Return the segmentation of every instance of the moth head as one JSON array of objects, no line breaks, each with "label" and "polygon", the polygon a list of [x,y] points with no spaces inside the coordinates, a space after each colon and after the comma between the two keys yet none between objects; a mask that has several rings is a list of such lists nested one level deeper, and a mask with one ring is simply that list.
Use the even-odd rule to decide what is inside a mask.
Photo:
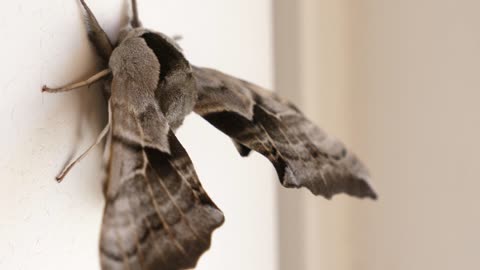
[{"label": "moth head", "polygon": [[[124,41],[129,38],[141,36],[146,33],[153,32],[142,27],[142,24],[139,19],[137,5],[136,0],[131,0],[131,12],[130,19],[126,25],[121,29],[119,33],[117,43],[116,41],[115,47]],[[172,45],[181,52],[182,50],[181,48],[176,41],[180,38],[172,38],[164,34],[155,32],[164,38],[164,40]]]},{"label": "moth head", "polygon": [[87,5],[84,0],[79,0],[84,8],[85,16],[89,37],[95,48],[98,54],[106,66],[110,62],[110,58],[114,49],[122,43],[131,38],[138,37],[147,38],[153,34],[157,36],[151,45],[155,47],[163,47],[162,44],[166,45],[181,55],[181,49],[175,40],[163,34],[145,29],[143,28],[138,16],[136,0],[131,0],[131,13],[130,18],[126,24],[121,30],[118,35],[118,38],[115,44],[111,42],[104,30],[103,31],[93,13]]},{"label": "moth head", "polygon": [[135,35],[131,32],[136,30],[137,29],[142,28],[142,24],[139,19],[137,1],[135,0],[131,0],[131,14],[129,15],[129,19],[127,23],[120,31],[118,36],[117,45],[129,37],[133,36]]},{"label": "moth head", "polygon": [[85,0],[80,0],[80,2],[83,7],[88,34],[90,40],[93,44],[98,54],[102,59],[104,63],[108,63],[110,57],[114,48],[119,44],[130,36],[135,35],[139,29],[142,29],[142,25],[138,17],[137,4],[136,0],[131,0],[131,13],[130,18],[126,26],[121,30],[119,34],[119,38],[116,44],[113,44],[105,32],[99,24],[92,11],[88,6]]},{"label": "moth head", "polygon": [[142,28],[132,28],[130,24],[128,24],[128,25],[122,28],[119,33],[117,42],[115,46],[116,47],[117,46],[125,40],[136,36],[141,36],[142,33],[140,32],[144,32],[146,31]]}]

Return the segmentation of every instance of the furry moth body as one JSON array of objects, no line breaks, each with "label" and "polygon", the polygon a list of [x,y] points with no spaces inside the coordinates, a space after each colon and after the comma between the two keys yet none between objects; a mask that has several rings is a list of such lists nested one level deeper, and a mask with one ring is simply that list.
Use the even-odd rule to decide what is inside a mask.
[{"label": "furry moth body", "polygon": [[231,138],[242,156],[247,156],[251,150],[257,151],[269,159],[277,171],[281,184],[290,188],[306,187],[314,194],[329,198],[339,192],[362,198],[367,197],[375,199],[376,195],[368,183],[369,175],[361,162],[338,141],[329,136],[311,122],[294,106],[276,95],[257,86],[214,70],[190,66],[175,41],[160,33],[143,28],[138,18],[136,2],[132,1],[133,17],[127,28],[120,33],[118,43],[113,46],[84,1],[80,0],[85,12],[89,38],[104,63],[104,69],[85,81],[58,88],[43,87],[41,91],[50,92],[68,91],[103,79],[110,86],[105,89],[109,110],[109,122],[95,143],[77,159],[68,165],[57,178],[59,182],[73,166],[107,136],[108,176],[105,191],[106,201],[100,239],[100,262],[103,270],[138,269],[185,269],[194,267],[202,253],[209,249],[212,232],[224,222],[223,214],[212,201],[202,187],[189,156],[176,137],[174,132],[181,124],[186,115],[194,111]]}]

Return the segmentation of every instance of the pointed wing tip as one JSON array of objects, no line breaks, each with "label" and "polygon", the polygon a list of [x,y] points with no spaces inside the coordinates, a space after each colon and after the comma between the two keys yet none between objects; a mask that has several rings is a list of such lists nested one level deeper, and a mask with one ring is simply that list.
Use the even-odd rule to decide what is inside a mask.
[{"label": "pointed wing tip", "polygon": [[359,182],[358,191],[357,195],[353,195],[353,196],[357,196],[360,198],[367,198],[371,199],[375,201],[379,198],[377,194],[370,184],[370,177],[368,174],[364,177],[360,177],[357,181]]},{"label": "pointed wing tip", "polygon": [[346,193],[352,196],[353,196],[357,197],[361,199],[368,198],[373,200],[377,200],[378,199],[378,195],[372,187],[370,183],[371,183],[371,177],[367,170],[363,167],[364,168],[360,171],[356,173],[351,173],[353,174],[353,178],[350,187],[348,188]]},{"label": "pointed wing tip", "polygon": [[302,187],[308,189],[313,195],[317,196],[321,196],[327,199],[327,200],[331,200],[334,196],[340,194],[344,194],[361,199],[370,199],[374,201],[378,199],[378,195],[374,190],[369,183],[369,178],[367,177],[365,178],[355,178],[349,183],[345,186],[338,187],[328,186],[322,186],[320,189],[319,186],[314,185],[312,186],[308,185],[290,186],[287,185],[286,187],[302,188]]},{"label": "pointed wing tip", "polygon": [[370,190],[363,192],[365,193],[358,194],[360,193],[351,193],[347,191],[345,192],[341,192],[333,194],[321,193],[314,193],[314,192],[310,190],[312,194],[313,194],[316,196],[321,196],[328,200],[332,200],[335,196],[343,193],[344,194],[355,197],[359,199],[370,199],[374,201],[378,200],[378,196],[374,190],[372,189],[368,189]]},{"label": "pointed wing tip", "polygon": [[296,189],[305,188],[311,192],[314,196],[321,196],[330,201],[336,194],[344,194],[361,199],[368,198],[376,201],[379,197],[369,183],[370,181],[370,176],[366,173],[358,174],[354,175],[350,174],[350,176],[344,178],[338,175],[335,179],[341,181],[333,181],[332,177],[326,181],[323,177],[312,181],[300,181],[295,176],[291,170],[287,167],[281,182],[282,185],[287,188],[294,188]]},{"label": "pointed wing tip", "polygon": [[378,201],[378,195],[369,185],[369,192],[367,196],[369,198],[376,201],[377,199]]},{"label": "pointed wing tip", "polygon": [[378,200],[378,196],[376,192],[370,187],[369,186],[367,191],[366,189],[365,192],[363,195],[357,196],[361,199],[370,199],[374,201]]},{"label": "pointed wing tip", "polygon": [[360,199],[370,199],[375,201],[379,198],[377,194],[370,184],[370,178],[367,174],[365,177],[354,177],[356,178],[351,185],[344,190],[344,193],[348,194],[348,195],[356,197]]},{"label": "pointed wing tip", "polygon": [[313,195],[317,196],[321,196],[328,200],[332,200],[335,195],[344,194],[355,197],[359,199],[370,199],[374,201],[378,200],[378,196],[376,192],[372,189],[369,186],[368,190],[366,190],[361,193],[351,193],[347,191],[335,193],[334,194],[328,193],[314,193],[314,192],[310,190]]}]

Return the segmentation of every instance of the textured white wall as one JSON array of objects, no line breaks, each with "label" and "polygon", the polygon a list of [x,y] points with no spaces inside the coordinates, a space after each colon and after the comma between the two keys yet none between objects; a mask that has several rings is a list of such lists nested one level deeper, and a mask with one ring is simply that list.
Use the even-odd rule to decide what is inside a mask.
[{"label": "textured white wall", "polygon": [[[55,0],[47,1],[22,0],[2,3],[0,22],[0,33],[2,40],[0,47],[0,102],[1,144],[0,169],[0,269],[98,269],[98,237],[103,206],[101,190],[101,151],[97,149],[78,165],[61,185],[55,182],[54,177],[76,145],[80,151],[92,142],[102,127],[105,116],[101,101],[102,97],[97,87],[58,95],[40,94],[40,87],[45,83],[55,86],[84,78],[96,71],[96,58],[88,42],[77,0]],[[201,259],[198,269],[277,269],[276,238],[275,180],[270,163],[255,154],[248,159],[240,159],[228,139],[197,116],[187,118],[186,124],[179,132],[179,137],[191,155],[203,184],[211,196],[226,215],[226,223],[214,235],[211,250]],[[269,0],[238,0],[234,1],[208,0],[199,1],[191,0],[139,0],[141,18],[145,26],[170,34],[183,34],[182,45],[188,58],[195,64],[217,68],[268,87],[271,87],[271,9]],[[88,1],[92,9],[109,34],[115,36],[127,10],[126,1],[109,0],[105,1]]]}]

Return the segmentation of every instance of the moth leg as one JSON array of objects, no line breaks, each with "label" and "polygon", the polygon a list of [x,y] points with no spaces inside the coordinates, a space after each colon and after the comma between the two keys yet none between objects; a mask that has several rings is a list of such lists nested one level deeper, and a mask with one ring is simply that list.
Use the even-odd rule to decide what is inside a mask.
[{"label": "moth leg", "polygon": [[102,142],[103,138],[107,135],[110,130],[110,123],[108,123],[97,138],[95,142],[84,152],[78,157],[67,165],[60,173],[57,177],[56,175],[56,181],[61,182],[70,170],[78,163],[96,146]]},{"label": "moth leg", "polygon": [[[112,137],[112,133],[110,132],[107,137],[106,142],[104,146],[103,161],[103,172],[104,172],[102,180],[102,190],[104,195],[106,196],[107,192],[109,176],[110,168],[111,151]],[[110,115],[109,116],[109,122],[111,122],[110,117],[112,116]],[[110,114],[110,110],[109,113]]]},{"label": "moth leg", "polygon": [[68,91],[79,88],[85,86],[90,85],[95,82],[109,75],[110,75],[111,71],[110,69],[105,69],[103,70],[84,81],[79,82],[71,84],[58,88],[50,88],[45,85],[42,88],[42,92],[55,93]]},{"label": "moth leg", "polygon": [[57,182],[61,182],[70,170],[86,156],[87,156],[90,151],[96,146],[100,144],[104,138],[108,135],[111,129],[111,110],[110,101],[107,103],[109,104],[108,111],[109,116],[107,125],[104,128],[97,138],[95,142],[88,148],[79,156],[68,164],[62,170],[56,177]]}]

